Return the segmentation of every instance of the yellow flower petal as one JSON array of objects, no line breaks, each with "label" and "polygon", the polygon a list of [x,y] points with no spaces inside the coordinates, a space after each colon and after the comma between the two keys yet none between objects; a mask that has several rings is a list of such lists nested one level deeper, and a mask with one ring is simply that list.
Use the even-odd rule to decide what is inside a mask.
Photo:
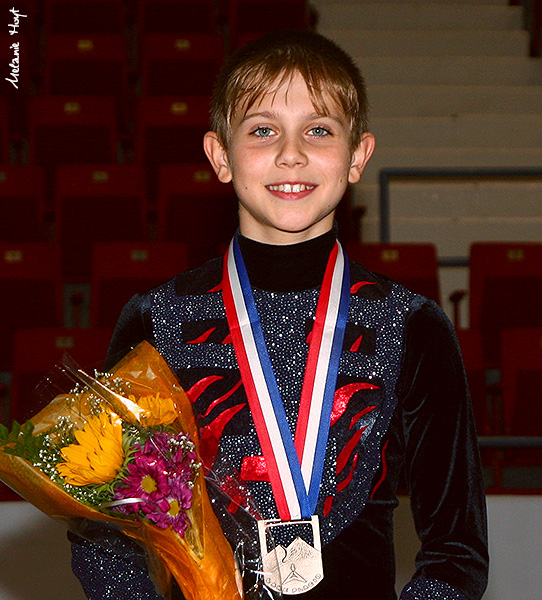
[{"label": "yellow flower petal", "polygon": [[91,484],[106,483],[115,477],[122,466],[124,459],[124,452],[122,446],[122,428],[117,419],[112,423],[108,415],[102,412],[97,416],[89,416],[82,429],[74,432],[77,442],[61,449],[61,454],[65,461],[56,465],[57,471],[69,484],[81,486]]},{"label": "yellow flower petal", "polygon": [[155,395],[142,396],[137,399],[133,396],[128,397],[146,411],[146,415],[142,416],[142,423],[147,426],[168,425],[174,422],[178,416],[174,401],[169,397],[162,398],[159,393]]}]

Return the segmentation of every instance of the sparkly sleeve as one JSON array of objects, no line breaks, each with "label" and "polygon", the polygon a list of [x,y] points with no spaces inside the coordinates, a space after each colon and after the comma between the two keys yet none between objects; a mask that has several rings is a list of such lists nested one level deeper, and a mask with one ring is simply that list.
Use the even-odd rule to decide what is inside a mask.
[{"label": "sparkly sleeve", "polygon": [[150,317],[150,298],[148,294],[141,295],[136,293],[128,302],[124,307],[117,322],[110,344],[108,352],[108,364],[113,365],[128,351],[139,343],[145,340],[153,343],[152,327]]},{"label": "sparkly sleeve", "polygon": [[439,307],[434,302],[425,302],[413,311],[407,322],[404,359],[397,390],[400,401],[406,480],[410,496],[412,512],[421,547],[416,559],[416,571],[412,580],[403,591],[400,600],[480,600],[487,584],[488,556],[484,486],[469,394],[459,349],[452,325]]},{"label": "sparkly sleeve", "polygon": [[74,573],[80,581],[88,600],[163,600],[162,596],[158,595],[147,572],[143,555],[134,542],[115,532],[109,532],[107,543],[96,544],[75,536],[70,536],[72,540],[72,568]]}]

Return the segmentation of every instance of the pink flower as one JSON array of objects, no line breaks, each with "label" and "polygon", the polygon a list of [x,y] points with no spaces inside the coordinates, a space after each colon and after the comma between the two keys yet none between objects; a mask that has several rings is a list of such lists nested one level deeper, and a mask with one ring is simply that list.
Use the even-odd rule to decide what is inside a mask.
[{"label": "pink flower", "polygon": [[156,505],[166,496],[170,493],[170,486],[168,480],[169,471],[166,462],[162,459],[155,456],[148,456],[140,454],[128,466],[128,475],[124,476],[123,484],[115,490],[115,498],[119,500],[124,499],[141,499],[149,501],[123,505],[118,508],[123,512],[128,513],[136,513],[140,511],[144,514],[156,510]]},{"label": "pink flower", "polygon": [[141,501],[118,506],[118,510],[126,514],[135,514],[146,518],[162,529],[171,528],[182,536],[190,522],[186,512],[191,506],[192,494],[191,483],[194,477],[194,466],[197,462],[197,456],[184,434],[173,435],[163,432],[155,432],[144,444],[135,446],[132,460],[127,467],[128,473],[124,478],[122,483],[115,491],[116,500],[141,499]]},{"label": "pink flower", "polygon": [[185,511],[186,507],[176,498],[171,495],[169,498],[162,500],[156,510],[148,512],[145,516],[159,528],[164,529],[170,527],[181,536],[184,536],[185,531],[190,521]]}]

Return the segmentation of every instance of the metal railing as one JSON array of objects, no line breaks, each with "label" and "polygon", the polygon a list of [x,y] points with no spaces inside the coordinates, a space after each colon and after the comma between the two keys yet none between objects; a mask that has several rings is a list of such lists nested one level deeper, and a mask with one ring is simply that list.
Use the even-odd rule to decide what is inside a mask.
[{"label": "metal railing", "polygon": [[[466,180],[471,179],[508,179],[512,178],[523,179],[529,178],[534,179],[542,178],[542,167],[512,167],[480,168],[461,167],[445,168],[423,168],[394,167],[380,169],[379,180],[380,242],[390,242],[391,235],[390,212],[391,207],[390,190],[390,184],[392,180],[405,179],[441,180],[458,179]],[[439,266],[468,266],[468,257],[443,257],[439,259]]]},{"label": "metal railing", "polygon": [[479,447],[485,449],[497,449],[501,450],[510,449],[542,449],[542,437],[526,436],[479,436]]}]

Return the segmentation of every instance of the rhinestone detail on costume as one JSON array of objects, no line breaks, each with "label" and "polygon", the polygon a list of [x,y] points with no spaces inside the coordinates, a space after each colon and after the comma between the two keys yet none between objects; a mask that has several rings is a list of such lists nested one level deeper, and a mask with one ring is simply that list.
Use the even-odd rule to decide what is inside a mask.
[{"label": "rhinestone detail on costume", "polygon": [[[417,296],[395,283],[390,294],[380,300],[369,299],[358,293],[351,296],[348,321],[353,325],[373,329],[376,333],[375,354],[369,355],[343,350],[339,367],[339,376],[378,384],[377,408],[358,421],[355,426],[359,430],[363,428],[355,451],[348,459],[348,468],[342,473],[336,474],[337,459],[354,432],[331,428],[317,512],[321,516],[322,544],[327,544],[357,517],[365,505],[379,463],[383,437],[389,426],[397,401],[394,391],[400,369],[404,324],[412,302]],[[284,403],[290,429],[294,431],[308,348],[307,331],[314,316],[319,289],[287,293],[276,293],[255,289],[254,295],[270,357]],[[179,373],[192,368],[221,369],[238,369],[232,344],[186,344],[182,337],[181,322],[226,319],[220,292],[189,296],[178,296],[171,281],[156,291],[151,314],[156,346],[173,369]],[[235,417],[248,419],[236,435],[222,435],[214,468],[218,471],[235,468],[239,473],[243,457],[262,455],[255,430],[246,410]],[[263,518],[277,518],[270,483],[263,481],[249,481],[248,487],[260,509]],[[333,511],[324,516],[324,501],[333,496]],[[338,484],[348,484],[348,493],[339,493]],[[244,391],[240,388],[239,395],[246,401]]]}]

